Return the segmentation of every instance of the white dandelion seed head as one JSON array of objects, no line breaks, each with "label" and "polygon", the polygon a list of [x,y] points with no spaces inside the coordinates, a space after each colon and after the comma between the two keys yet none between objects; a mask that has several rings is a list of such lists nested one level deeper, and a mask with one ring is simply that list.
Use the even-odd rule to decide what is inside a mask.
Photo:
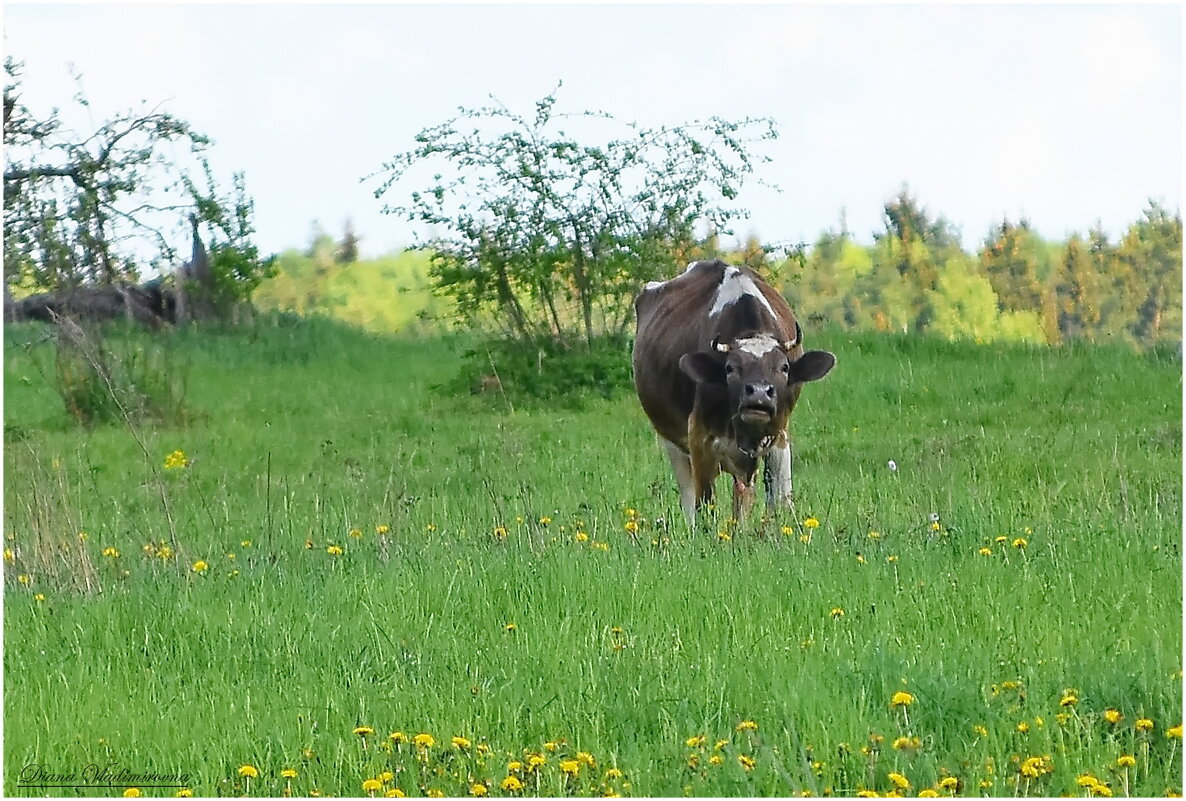
[{"label": "white dandelion seed head", "polygon": [[939,521],[940,517],[938,513],[930,513],[929,518],[930,522],[934,523]]},{"label": "white dandelion seed head", "polygon": [[898,468],[897,462],[891,459],[887,464],[888,469],[892,472],[896,472]]}]

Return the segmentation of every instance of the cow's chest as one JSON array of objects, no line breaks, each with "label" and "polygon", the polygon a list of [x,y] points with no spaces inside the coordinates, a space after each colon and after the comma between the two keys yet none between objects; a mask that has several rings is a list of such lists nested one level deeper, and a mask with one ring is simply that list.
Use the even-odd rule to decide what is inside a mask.
[{"label": "cow's chest", "polygon": [[709,442],[709,446],[713,454],[719,461],[723,470],[746,483],[751,483],[756,472],[758,463],[758,457],[763,456],[768,453],[774,441],[773,436],[759,443],[759,448],[752,451],[742,449],[735,438],[728,436],[715,436]]}]

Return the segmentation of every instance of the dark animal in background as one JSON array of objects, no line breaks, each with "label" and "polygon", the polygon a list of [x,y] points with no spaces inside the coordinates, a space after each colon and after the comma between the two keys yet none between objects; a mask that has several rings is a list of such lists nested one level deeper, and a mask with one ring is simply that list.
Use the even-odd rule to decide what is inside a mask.
[{"label": "dark animal in background", "polygon": [[682,275],[664,282],[652,282],[636,297],[637,331],[632,359],[637,394],[669,457],[680,488],[681,506],[691,524],[698,507],[711,500],[714,480],[723,469],[734,478],[733,518],[741,520],[752,506],[758,462],[763,461],[766,498],[769,507],[790,507],[792,495],[792,454],[786,426],[804,383],[824,378],[836,362],[832,352],[803,350],[802,331],[787,301],[748,267],[732,267],[720,261],[703,261],[691,263]]}]

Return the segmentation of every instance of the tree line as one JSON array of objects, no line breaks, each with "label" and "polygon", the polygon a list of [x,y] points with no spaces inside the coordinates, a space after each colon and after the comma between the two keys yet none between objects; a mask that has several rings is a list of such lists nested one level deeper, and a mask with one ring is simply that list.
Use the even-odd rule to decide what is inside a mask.
[{"label": "tree line", "polygon": [[1024,218],[1014,223],[1006,218],[993,225],[977,251],[970,253],[962,248],[957,230],[941,216],[933,218],[905,188],[884,207],[884,230],[876,233],[872,245],[859,244],[842,220],[838,228],[823,232],[813,244],[774,266],[775,281],[807,319],[853,329],[930,332],[949,338],[1020,340],[1054,345],[1074,340],[1123,341],[1141,347],[1182,342],[1182,216],[1151,200],[1141,216],[1113,242],[1098,223],[1085,234],[1075,233],[1062,242],[1042,238]]}]

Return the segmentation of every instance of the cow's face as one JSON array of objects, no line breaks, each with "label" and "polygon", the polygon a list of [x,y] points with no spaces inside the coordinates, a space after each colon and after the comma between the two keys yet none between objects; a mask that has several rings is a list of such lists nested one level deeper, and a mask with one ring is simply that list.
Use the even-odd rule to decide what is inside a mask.
[{"label": "cow's face", "polygon": [[823,378],[835,364],[835,357],[827,351],[801,352],[794,357],[797,341],[781,343],[767,334],[735,339],[731,344],[714,340],[710,351],[685,354],[680,361],[681,370],[710,393],[723,397],[734,421],[756,432],[767,434],[785,423],[787,415],[797,399],[802,383]]}]

